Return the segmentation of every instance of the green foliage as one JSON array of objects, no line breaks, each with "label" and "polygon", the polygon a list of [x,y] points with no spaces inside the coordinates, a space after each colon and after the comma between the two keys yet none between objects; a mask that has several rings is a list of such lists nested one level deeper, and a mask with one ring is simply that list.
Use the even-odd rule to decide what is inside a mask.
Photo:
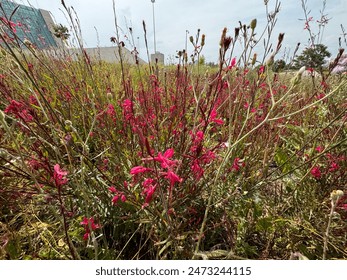
[{"label": "green foliage", "polygon": [[55,36],[63,41],[65,41],[69,39],[70,35],[69,31],[67,27],[61,24],[58,24],[53,26],[54,34]]},{"label": "green foliage", "polygon": [[302,67],[303,66],[310,68],[317,69],[318,71],[322,71],[323,66],[327,58],[331,57],[331,53],[327,50],[327,46],[326,46],[322,44],[317,44],[312,47],[309,47],[303,50],[302,54],[298,56],[294,59],[294,68],[298,69]]}]

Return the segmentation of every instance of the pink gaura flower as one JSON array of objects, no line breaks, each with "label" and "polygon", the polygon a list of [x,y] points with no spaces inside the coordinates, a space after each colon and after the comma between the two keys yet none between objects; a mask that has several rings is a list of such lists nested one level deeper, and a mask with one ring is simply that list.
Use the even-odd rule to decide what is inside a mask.
[{"label": "pink gaura flower", "polygon": [[319,167],[317,166],[316,166],[312,168],[310,172],[312,176],[316,178],[316,179],[320,179],[322,175]]},{"label": "pink gaura flower", "polygon": [[318,146],[314,149],[320,153],[324,150],[324,147],[322,146]]},{"label": "pink gaura flower", "polygon": [[127,199],[124,193],[120,191],[118,191],[114,186],[110,186],[108,190],[112,193],[115,194],[113,198],[112,197],[112,201],[113,205],[116,205],[120,199],[123,202],[125,202]]},{"label": "pink gaura flower", "polygon": [[165,174],[164,172],[165,176],[165,178],[169,179],[170,183],[170,186],[173,187],[176,182],[178,183],[182,182],[183,179],[181,178],[176,174],[170,170]]},{"label": "pink gaura flower", "polygon": [[33,117],[30,113],[27,106],[23,103],[19,102],[15,100],[11,100],[11,103],[5,108],[4,112],[8,114],[13,114],[16,118],[21,119],[26,122],[31,122],[33,121]]},{"label": "pink gaura flower", "polygon": [[130,120],[133,118],[133,102],[131,100],[127,99],[126,98],[123,102],[122,106],[123,110],[123,112],[125,119],[129,121]]},{"label": "pink gaura flower", "polygon": [[217,119],[217,111],[214,109],[212,109],[209,120],[209,122],[213,122],[219,125],[223,125],[224,123],[225,122],[221,119]]},{"label": "pink gaura flower", "polygon": [[229,66],[228,67],[229,70],[233,68],[234,67],[235,67],[237,61],[235,56],[233,59],[232,57],[232,59]]},{"label": "pink gaura flower", "polygon": [[143,208],[149,205],[150,202],[152,201],[154,193],[155,193],[156,188],[157,187],[153,185],[149,185],[148,187],[143,190],[142,194],[145,195],[145,202],[142,207]]},{"label": "pink gaura flower", "polygon": [[316,98],[317,98],[317,100],[323,99],[325,96],[325,94],[323,93],[319,93],[321,94],[318,94]]},{"label": "pink gaura flower", "polygon": [[4,17],[0,17],[0,21],[1,21],[6,25],[7,25],[15,34],[17,30],[16,29],[17,24],[13,22],[8,20]]},{"label": "pink gaura flower", "polygon": [[245,163],[243,162],[242,161],[239,157],[236,157],[233,162],[231,169],[231,170],[235,170],[237,173],[240,169],[240,168],[245,166]]},{"label": "pink gaura flower", "polygon": [[210,150],[209,150],[201,156],[201,160],[204,164],[208,164],[212,162],[212,161],[216,159],[216,156],[214,152]]},{"label": "pink gaura flower", "polygon": [[196,180],[200,180],[204,173],[204,169],[200,166],[199,161],[196,159],[195,159],[192,164],[191,167],[191,171],[192,171],[194,175]]},{"label": "pink gaura flower", "polygon": [[203,131],[198,131],[196,134],[196,141],[200,143],[204,138],[204,134]]},{"label": "pink gaura flower", "polygon": [[54,165],[54,172],[53,176],[55,183],[57,187],[60,187],[66,184],[67,184],[68,180],[66,177],[68,174],[68,172],[61,169],[59,164],[55,164],[57,165]]},{"label": "pink gaura flower", "polygon": [[87,240],[90,235],[91,231],[93,231],[100,228],[100,225],[95,223],[94,218],[92,217],[88,218],[86,217],[85,216],[80,224],[81,225],[84,227],[85,231],[85,233],[83,237],[84,240]]},{"label": "pink gaura flower", "polygon": [[115,117],[116,114],[114,106],[111,104],[110,103],[107,107],[106,112],[107,115],[111,117]]},{"label": "pink gaura flower", "polygon": [[263,65],[262,64],[259,68],[258,72],[259,74],[263,74],[265,70],[265,66]]},{"label": "pink gaura flower", "polygon": [[146,172],[151,170],[151,169],[141,166],[136,166],[132,168],[130,172],[131,175],[135,175],[137,174]]},{"label": "pink gaura flower", "polygon": [[339,165],[338,163],[334,162],[333,161],[330,165],[329,172],[334,172],[338,170],[340,166]]},{"label": "pink gaura flower", "polygon": [[176,164],[178,162],[175,160],[170,160],[170,158],[172,158],[174,154],[174,150],[171,148],[165,151],[162,155],[160,151],[156,157],[154,157],[154,160],[161,163],[161,167],[164,168],[170,168]]}]

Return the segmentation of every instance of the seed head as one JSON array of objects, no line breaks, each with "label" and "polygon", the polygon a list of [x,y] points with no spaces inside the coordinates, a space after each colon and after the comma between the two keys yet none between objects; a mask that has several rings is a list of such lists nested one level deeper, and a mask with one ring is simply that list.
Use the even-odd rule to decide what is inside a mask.
[{"label": "seed head", "polygon": [[194,44],[194,40],[193,36],[190,36],[189,39],[192,44]]},{"label": "seed head", "polygon": [[202,48],[205,44],[205,34],[202,34],[201,42],[201,46]]},{"label": "seed head", "polygon": [[256,28],[257,24],[257,19],[253,19],[250,24],[250,28],[253,30]]},{"label": "seed head", "polygon": [[236,29],[235,27],[235,40],[238,38],[240,30],[241,29],[237,27]]},{"label": "seed head", "polygon": [[253,67],[255,65],[257,58],[257,53],[254,53],[251,64]]}]

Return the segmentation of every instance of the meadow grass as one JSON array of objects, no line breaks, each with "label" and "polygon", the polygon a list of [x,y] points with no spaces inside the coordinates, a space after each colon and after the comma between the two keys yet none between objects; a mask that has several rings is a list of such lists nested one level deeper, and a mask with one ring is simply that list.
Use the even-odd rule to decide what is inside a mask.
[{"label": "meadow grass", "polygon": [[[279,74],[272,71],[269,64],[252,61],[252,49],[246,41],[244,55],[236,62],[229,53],[235,41],[224,30],[221,37],[219,65],[212,67],[191,63],[183,56],[175,66],[113,64],[90,59],[83,50],[77,59],[71,59],[67,51],[54,55],[34,49],[27,53],[13,43],[1,48],[0,75],[0,257],[6,259],[285,259],[298,255],[313,259],[346,259],[347,178],[346,167],[346,99],[347,77],[304,78],[297,74]],[[203,45],[201,37],[197,36],[195,57],[198,62]],[[277,43],[277,52],[284,37],[279,35]],[[254,21],[250,28],[256,28]]]}]

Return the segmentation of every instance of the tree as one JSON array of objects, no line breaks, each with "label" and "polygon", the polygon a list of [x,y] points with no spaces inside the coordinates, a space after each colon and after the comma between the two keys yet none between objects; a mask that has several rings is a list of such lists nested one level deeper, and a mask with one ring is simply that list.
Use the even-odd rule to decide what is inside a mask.
[{"label": "tree", "polygon": [[310,48],[305,48],[307,49],[303,50],[302,54],[295,58],[293,62],[294,62],[294,68],[298,69],[304,66],[306,67],[315,69],[320,72],[322,71],[324,63],[325,63],[325,59],[330,57],[331,53],[327,50],[327,46],[326,46],[322,44],[316,44],[315,46]]},{"label": "tree", "polygon": [[279,72],[285,69],[286,67],[286,62],[282,59],[278,60],[276,60],[272,68],[273,71],[275,72]]},{"label": "tree", "polygon": [[62,25],[63,24],[53,25],[54,36],[55,36],[63,41],[61,42],[65,42],[70,36],[68,28]]}]

